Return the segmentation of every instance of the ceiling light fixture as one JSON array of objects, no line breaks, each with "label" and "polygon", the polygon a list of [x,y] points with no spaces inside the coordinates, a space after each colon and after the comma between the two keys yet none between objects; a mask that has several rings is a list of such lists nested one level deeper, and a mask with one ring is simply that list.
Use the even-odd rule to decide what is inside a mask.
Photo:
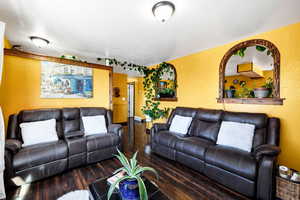
[{"label": "ceiling light fixture", "polygon": [[163,22],[167,21],[174,13],[175,11],[175,6],[172,2],[166,1],[162,1],[155,4],[152,9],[153,14],[159,21]]},{"label": "ceiling light fixture", "polygon": [[34,36],[30,36],[30,40],[38,47],[41,48],[47,46],[50,42],[46,39],[40,37]]}]

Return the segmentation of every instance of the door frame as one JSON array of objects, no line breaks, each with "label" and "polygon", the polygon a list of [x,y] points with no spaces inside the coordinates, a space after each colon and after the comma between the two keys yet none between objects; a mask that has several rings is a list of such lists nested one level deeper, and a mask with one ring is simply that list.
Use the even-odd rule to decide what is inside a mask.
[{"label": "door frame", "polygon": [[[133,118],[135,115],[135,102],[136,104],[135,99],[135,82],[128,82],[127,84],[127,88],[128,90],[128,86],[131,85],[133,86]],[[130,96],[128,96],[128,112],[127,110],[128,114],[128,119],[130,116],[130,111],[129,113],[130,109]],[[129,91],[128,94],[130,93]]]}]

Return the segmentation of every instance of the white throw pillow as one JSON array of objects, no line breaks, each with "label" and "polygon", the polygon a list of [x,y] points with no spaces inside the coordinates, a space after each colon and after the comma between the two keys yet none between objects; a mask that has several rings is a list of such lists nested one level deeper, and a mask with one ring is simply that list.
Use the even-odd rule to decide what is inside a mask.
[{"label": "white throw pillow", "polygon": [[27,146],[36,144],[49,142],[58,141],[58,138],[56,130],[56,121],[55,119],[51,119],[49,120],[39,121],[33,122],[29,122],[21,123],[20,125],[22,138],[24,143],[23,142],[22,147],[26,147]]},{"label": "white throw pillow", "polygon": [[243,123],[224,121],[223,121],[220,128],[217,141],[217,144],[229,146],[233,147],[249,152],[251,152],[255,128],[255,125]]},{"label": "white throw pillow", "polygon": [[192,121],[192,117],[186,117],[178,115],[175,115],[172,121],[171,125],[169,129],[169,131],[177,133],[184,134],[184,135],[187,134],[187,133]]},{"label": "white throw pillow", "polygon": [[99,115],[95,116],[88,116],[82,117],[83,124],[84,128],[85,135],[88,136],[86,135],[102,134],[107,133],[106,123],[104,115]]}]

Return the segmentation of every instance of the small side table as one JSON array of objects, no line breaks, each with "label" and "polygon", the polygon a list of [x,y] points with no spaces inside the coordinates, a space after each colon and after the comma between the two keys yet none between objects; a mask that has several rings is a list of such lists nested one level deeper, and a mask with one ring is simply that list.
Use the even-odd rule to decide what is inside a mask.
[{"label": "small side table", "polygon": [[300,183],[297,183],[292,181],[288,179],[283,178],[279,176],[276,176],[276,197],[283,200],[300,200]]}]

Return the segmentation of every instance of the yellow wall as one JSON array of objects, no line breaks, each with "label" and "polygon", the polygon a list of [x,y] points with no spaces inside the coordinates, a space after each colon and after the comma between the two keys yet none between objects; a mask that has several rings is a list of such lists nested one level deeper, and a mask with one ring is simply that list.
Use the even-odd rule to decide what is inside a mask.
[{"label": "yellow wall", "polygon": [[120,88],[120,97],[113,97],[113,122],[116,123],[127,122],[128,113],[127,88],[127,74],[113,73],[113,77],[112,86],[113,88],[116,87]]},{"label": "yellow wall", "polygon": [[225,84],[225,89],[229,89],[229,88],[231,85],[235,87],[237,90],[241,88],[242,87],[238,84],[233,84],[233,81],[236,79],[240,81],[246,81],[246,87],[250,89],[254,89],[260,87],[261,87],[265,84],[269,77],[273,79],[273,71],[263,71],[263,78],[256,79],[252,79],[249,77],[248,77],[241,75],[230,76],[226,76],[225,79],[227,81]]},{"label": "yellow wall", "polygon": [[[224,45],[170,61],[176,67],[178,80],[178,102],[162,102],[162,106],[169,107],[183,106],[211,108],[216,109],[224,109],[232,111],[259,112],[266,113],[270,116],[280,117],[281,121],[281,140],[280,144],[282,151],[279,157],[279,163],[300,170],[300,149],[299,151],[300,142],[300,90],[300,23],[291,25],[278,29]],[[257,38],[269,40],[277,46],[281,54],[281,96],[286,98],[283,106],[263,105],[253,105],[231,104],[218,104],[216,100],[218,96],[218,81],[219,65],[224,54],[234,45],[242,41]]]},{"label": "yellow wall", "polygon": [[109,108],[109,71],[107,70],[93,69],[94,81],[93,79],[94,91],[94,97],[90,99],[40,99],[40,69],[41,61],[13,56],[4,56],[4,62],[3,77],[1,86],[0,87],[0,104],[3,110],[6,124],[9,115],[18,112],[23,109],[43,108],[66,107],[84,107],[93,106]]},{"label": "yellow wall", "polygon": [[144,103],[144,97],[143,82],[143,78],[141,77],[131,77],[126,80],[129,82],[134,82],[135,84],[135,116],[138,116],[142,118],[145,118],[143,114],[142,113],[141,108]]},{"label": "yellow wall", "polygon": [[4,37],[4,48],[11,48],[11,45],[8,40]]}]

